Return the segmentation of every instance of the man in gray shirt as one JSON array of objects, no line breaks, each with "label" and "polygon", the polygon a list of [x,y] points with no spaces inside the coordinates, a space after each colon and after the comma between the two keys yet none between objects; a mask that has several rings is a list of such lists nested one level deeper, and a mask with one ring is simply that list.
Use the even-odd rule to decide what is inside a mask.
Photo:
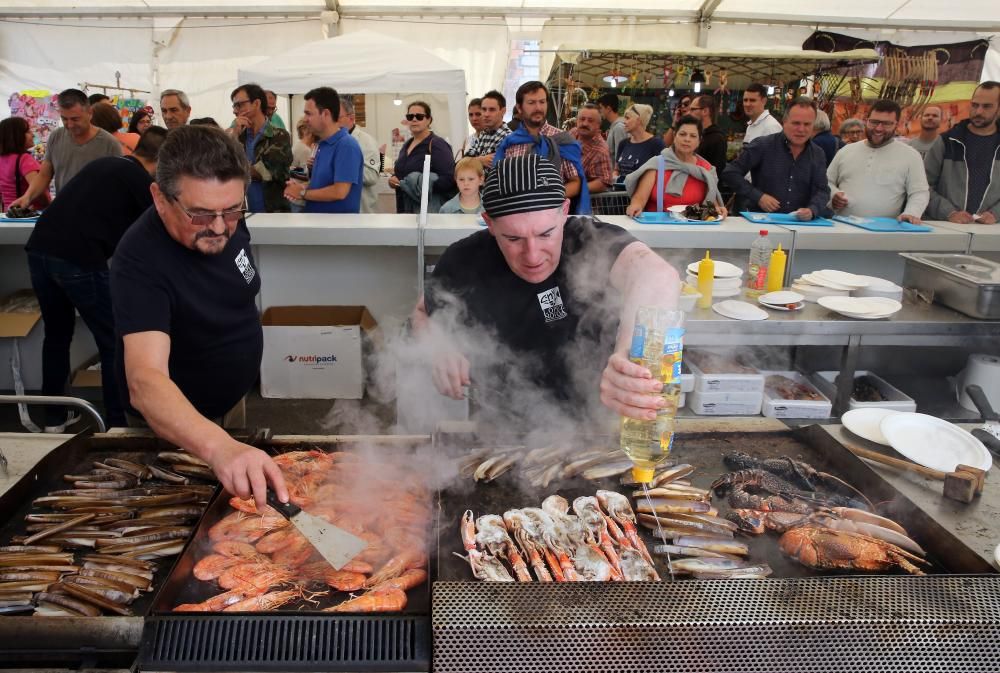
[{"label": "man in gray shirt", "polygon": [[99,158],[122,155],[121,145],[113,135],[91,124],[91,109],[86,94],[77,89],[66,89],[59,94],[57,102],[63,126],[52,132],[48,139],[46,153],[38,177],[24,194],[9,205],[26,207],[49,188],[50,182],[54,179],[57,194],[87,163]]},{"label": "man in gray shirt", "polygon": [[597,102],[600,114],[610,125],[607,135],[607,142],[610,156],[613,163],[616,161],[618,146],[629,137],[625,127],[624,120],[618,115],[619,99],[615,93],[609,93],[601,96]]},{"label": "man in gray shirt", "polygon": [[921,131],[919,135],[909,140],[909,146],[918,151],[922,158],[925,157],[927,152],[939,135],[939,128],[941,123],[942,111],[938,106],[931,105],[924,108],[920,117]]}]

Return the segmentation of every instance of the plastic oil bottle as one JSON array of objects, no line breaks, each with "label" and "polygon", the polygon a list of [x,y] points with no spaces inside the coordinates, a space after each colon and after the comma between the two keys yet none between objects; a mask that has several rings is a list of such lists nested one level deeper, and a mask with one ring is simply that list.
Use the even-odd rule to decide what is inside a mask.
[{"label": "plastic oil bottle", "polygon": [[759,236],[752,244],[750,249],[746,295],[750,297],[757,297],[766,292],[767,281],[770,258],[773,248],[768,237],[768,231],[762,229]]},{"label": "plastic oil bottle", "polygon": [[629,356],[632,362],[648,368],[652,375],[663,383],[662,395],[666,403],[658,412],[655,420],[648,421],[622,417],[620,432],[621,448],[633,462],[633,477],[638,483],[647,484],[653,479],[656,466],[670,455],[674,437],[676,413],[680,395],[683,334],[683,315],[682,311],[651,307],[640,307],[637,312]]}]

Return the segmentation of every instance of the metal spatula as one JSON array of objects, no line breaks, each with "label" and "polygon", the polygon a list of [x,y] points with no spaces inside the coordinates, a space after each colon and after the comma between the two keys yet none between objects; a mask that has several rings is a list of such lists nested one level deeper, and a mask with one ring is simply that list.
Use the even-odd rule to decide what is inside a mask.
[{"label": "metal spatula", "polygon": [[972,430],[972,434],[983,443],[994,456],[1000,458],[1000,416],[992,407],[982,388],[978,385],[973,384],[966,387],[966,392],[977,408],[985,421],[983,427]]},{"label": "metal spatula", "polygon": [[368,542],[336,526],[317,516],[312,515],[291,503],[281,503],[272,490],[267,491],[267,503],[290,521],[334,569],[339,570],[368,546]]}]

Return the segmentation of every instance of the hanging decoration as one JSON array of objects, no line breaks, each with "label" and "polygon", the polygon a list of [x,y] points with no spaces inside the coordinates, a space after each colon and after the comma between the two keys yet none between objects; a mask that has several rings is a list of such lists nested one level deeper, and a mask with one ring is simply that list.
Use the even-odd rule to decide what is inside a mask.
[{"label": "hanging decoration", "polygon": [[56,95],[47,90],[25,90],[11,95],[8,101],[12,116],[21,117],[28,121],[33,132],[34,145],[30,151],[36,160],[41,161],[44,157],[47,140],[51,132],[60,126],[60,118]]}]

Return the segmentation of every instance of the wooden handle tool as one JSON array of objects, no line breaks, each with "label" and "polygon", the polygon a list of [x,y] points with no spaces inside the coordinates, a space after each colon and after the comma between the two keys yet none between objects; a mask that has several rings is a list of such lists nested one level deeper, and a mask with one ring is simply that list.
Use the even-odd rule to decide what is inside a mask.
[{"label": "wooden handle tool", "polygon": [[848,449],[861,458],[884,465],[921,475],[944,482],[944,497],[962,502],[969,503],[982,492],[984,484],[986,472],[981,469],[965,465],[957,465],[954,472],[948,473],[889,456],[857,446],[849,446]]}]

